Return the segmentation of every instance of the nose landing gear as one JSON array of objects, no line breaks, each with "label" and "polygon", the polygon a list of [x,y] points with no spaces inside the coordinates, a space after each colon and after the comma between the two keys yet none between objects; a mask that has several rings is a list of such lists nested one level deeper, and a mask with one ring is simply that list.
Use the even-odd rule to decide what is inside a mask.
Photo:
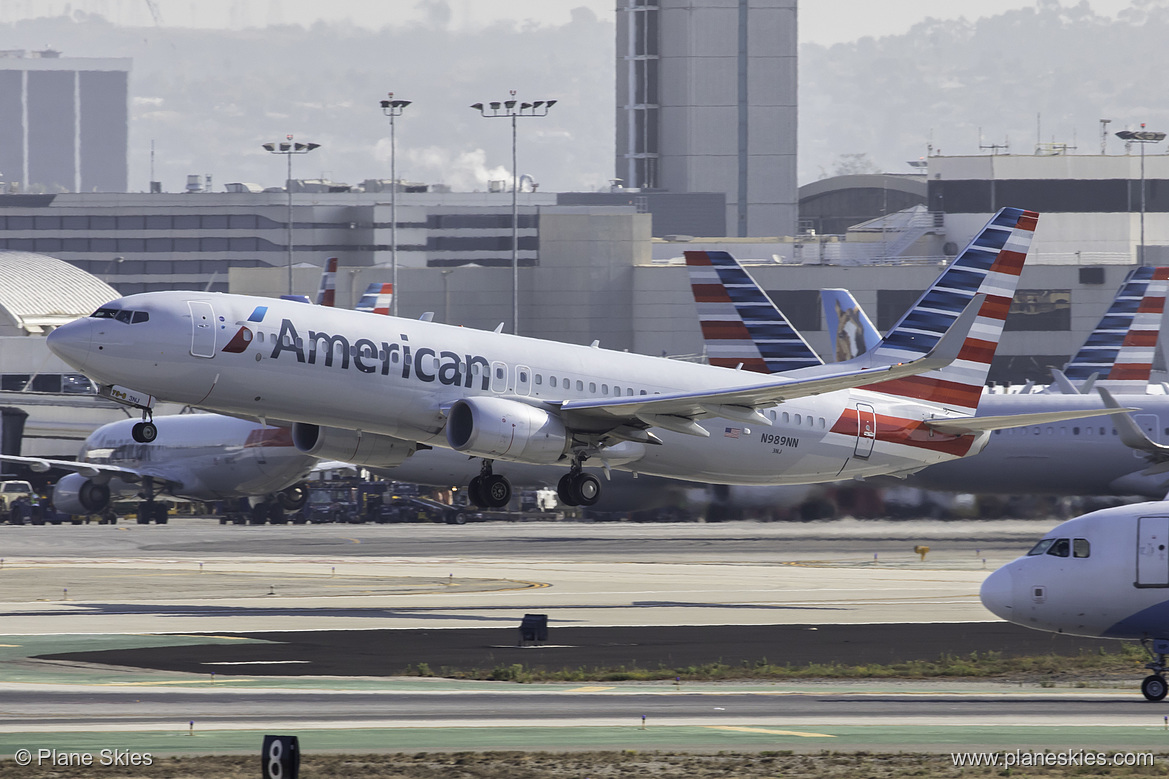
[{"label": "nose landing gear", "polygon": [[131,434],[133,439],[139,443],[152,443],[156,440],[158,433],[157,428],[152,419],[152,411],[149,409],[143,409],[143,421],[135,424],[132,428]]},{"label": "nose landing gear", "polygon": [[1169,686],[1164,675],[1167,669],[1166,662],[1166,650],[1169,650],[1169,640],[1157,639],[1152,642],[1151,650],[1146,639],[1142,643],[1153,659],[1144,666],[1154,672],[1142,681],[1141,688],[1142,693],[1147,700],[1155,702],[1163,700],[1169,692]]}]

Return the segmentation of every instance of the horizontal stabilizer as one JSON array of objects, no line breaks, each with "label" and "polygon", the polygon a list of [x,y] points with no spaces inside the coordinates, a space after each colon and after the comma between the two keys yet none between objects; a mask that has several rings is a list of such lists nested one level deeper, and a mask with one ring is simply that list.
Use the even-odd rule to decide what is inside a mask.
[{"label": "horizontal stabilizer", "polygon": [[937,419],[925,420],[924,425],[938,432],[955,435],[1059,422],[1108,415],[1113,415],[1115,419],[1121,419],[1129,412],[1139,410],[1134,408],[1116,408],[1112,409],[1082,410],[1056,412],[1041,412],[1025,414]]}]

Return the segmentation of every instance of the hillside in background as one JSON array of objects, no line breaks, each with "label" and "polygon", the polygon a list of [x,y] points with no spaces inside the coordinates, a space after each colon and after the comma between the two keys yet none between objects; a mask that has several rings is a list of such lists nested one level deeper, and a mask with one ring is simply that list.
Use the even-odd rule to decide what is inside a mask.
[{"label": "hillside in background", "polygon": [[510,88],[523,100],[555,98],[560,101],[547,118],[520,120],[519,173],[531,173],[545,190],[594,189],[607,184],[613,165],[613,25],[599,22],[591,12],[579,10],[565,26],[517,29],[501,25],[466,34],[446,32],[441,17],[428,24],[374,31],[344,25],[282,26],[236,32],[158,27],[117,27],[96,16],[60,17],[0,25],[0,49],[38,49],[50,46],[69,56],[133,58],[131,84],[130,189],[144,192],[150,179],[150,144],[156,143],[155,175],[167,191],[181,191],[187,174],[213,174],[216,190],[231,180],[283,186],[285,163],[259,148],[262,141],[281,140],[286,133],[322,144],[322,148],[294,162],[294,175],[301,178],[324,176],[355,185],[365,178],[389,178],[389,126],[378,104],[390,90],[413,103],[397,124],[398,173],[406,179],[446,183],[458,190],[486,189],[487,179],[511,176],[511,134],[507,120],[486,120],[468,106],[476,102],[507,99]]},{"label": "hillside in background", "polygon": [[[425,23],[373,31],[348,25],[280,26],[240,31],[116,26],[99,17],[80,14],[0,25],[0,49],[35,49],[51,46],[69,56],[132,57],[131,190],[145,190],[150,179],[150,145],[156,144],[155,175],[169,192],[182,190],[187,174],[213,174],[216,190],[232,180],[282,186],[285,163],[261,150],[259,144],[290,132],[323,148],[295,161],[294,176],[326,177],[352,184],[389,176],[388,124],[377,104],[389,90],[414,103],[398,124],[398,171],[406,179],[449,184],[458,191],[485,190],[487,180],[510,177],[510,129],[506,121],[486,121],[468,106],[474,102],[506,99],[508,89],[518,89],[520,99],[556,98],[560,101],[547,118],[519,122],[519,172],[532,174],[545,191],[603,188],[613,173],[614,26],[582,8],[561,26],[493,26],[471,33],[451,32],[439,13]],[[1012,11],[974,23],[926,21],[899,35],[830,46],[802,45],[800,53],[800,182],[806,183],[862,161],[892,172],[909,172],[905,162],[926,155],[927,146],[947,154],[977,154],[979,143],[1009,144],[1013,153],[1032,153],[1037,141],[1073,144],[1081,154],[1100,152],[1100,118],[1111,119],[1109,150],[1118,154],[1123,146],[1111,133],[1146,121],[1151,129],[1169,130],[1169,89],[1163,76],[1169,56],[1169,10],[1163,0],[1138,0],[1115,20],[1095,15],[1084,5],[1068,9],[1046,0],[1037,7]]]},{"label": "hillside in background", "polygon": [[974,23],[929,21],[916,25],[907,34],[826,47],[805,44],[801,49],[800,126],[800,182],[805,183],[832,173],[840,154],[865,153],[884,171],[909,172],[905,162],[925,155],[928,144],[948,155],[979,154],[979,128],[984,145],[1010,143],[1011,153],[1032,154],[1038,141],[1074,144],[1080,153],[1100,153],[1100,119],[1110,119],[1108,152],[1120,153],[1124,146],[1111,133],[1146,121],[1151,129],[1169,130],[1169,89],[1164,76],[1169,59],[1169,10],[1162,1],[1138,0],[1115,20],[1094,15],[1084,4],[1068,10],[1049,0],[1036,8],[1013,11]]}]

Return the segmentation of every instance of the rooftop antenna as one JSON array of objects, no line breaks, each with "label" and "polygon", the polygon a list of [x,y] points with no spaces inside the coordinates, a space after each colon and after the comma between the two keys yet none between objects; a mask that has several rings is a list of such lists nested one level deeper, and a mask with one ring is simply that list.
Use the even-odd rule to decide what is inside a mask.
[{"label": "rooftop antenna", "polygon": [[1000,149],[1005,152],[1009,152],[1009,140],[1008,138],[1004,144],[991,144],[987,145],[982,143],[982,132],[980,126],[979,131],[979,150],[989,150],[992,156],[998,155]]},{"label": "rooftop antenna", "polygon": [[1106,155],[1106,146],[1109,133],[1108,132],[1107,125],[1113,120],[1107,119],[1099,119],[1100,126],[1101,138],[1101,155]]}]

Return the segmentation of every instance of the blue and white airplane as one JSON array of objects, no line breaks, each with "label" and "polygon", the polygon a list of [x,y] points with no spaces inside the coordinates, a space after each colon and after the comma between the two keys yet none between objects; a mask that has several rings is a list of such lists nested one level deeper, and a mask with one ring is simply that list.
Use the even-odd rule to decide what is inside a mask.
[{"label": "blue and white airplane", "polygon": [[1151,502],[1100,510],[1069,520],[1052,529],[1025,555],[993,572],[981,585],[980,600],[992,613],[1010,622],[1039,630],[1091,637],[1140,640],[1152,656],[1146,667],[1154,672],[1142,681],[1142,692],[1149,701],[1161,701],[1169,690],[1165,676],[1169,646],[1169,502]]}]

